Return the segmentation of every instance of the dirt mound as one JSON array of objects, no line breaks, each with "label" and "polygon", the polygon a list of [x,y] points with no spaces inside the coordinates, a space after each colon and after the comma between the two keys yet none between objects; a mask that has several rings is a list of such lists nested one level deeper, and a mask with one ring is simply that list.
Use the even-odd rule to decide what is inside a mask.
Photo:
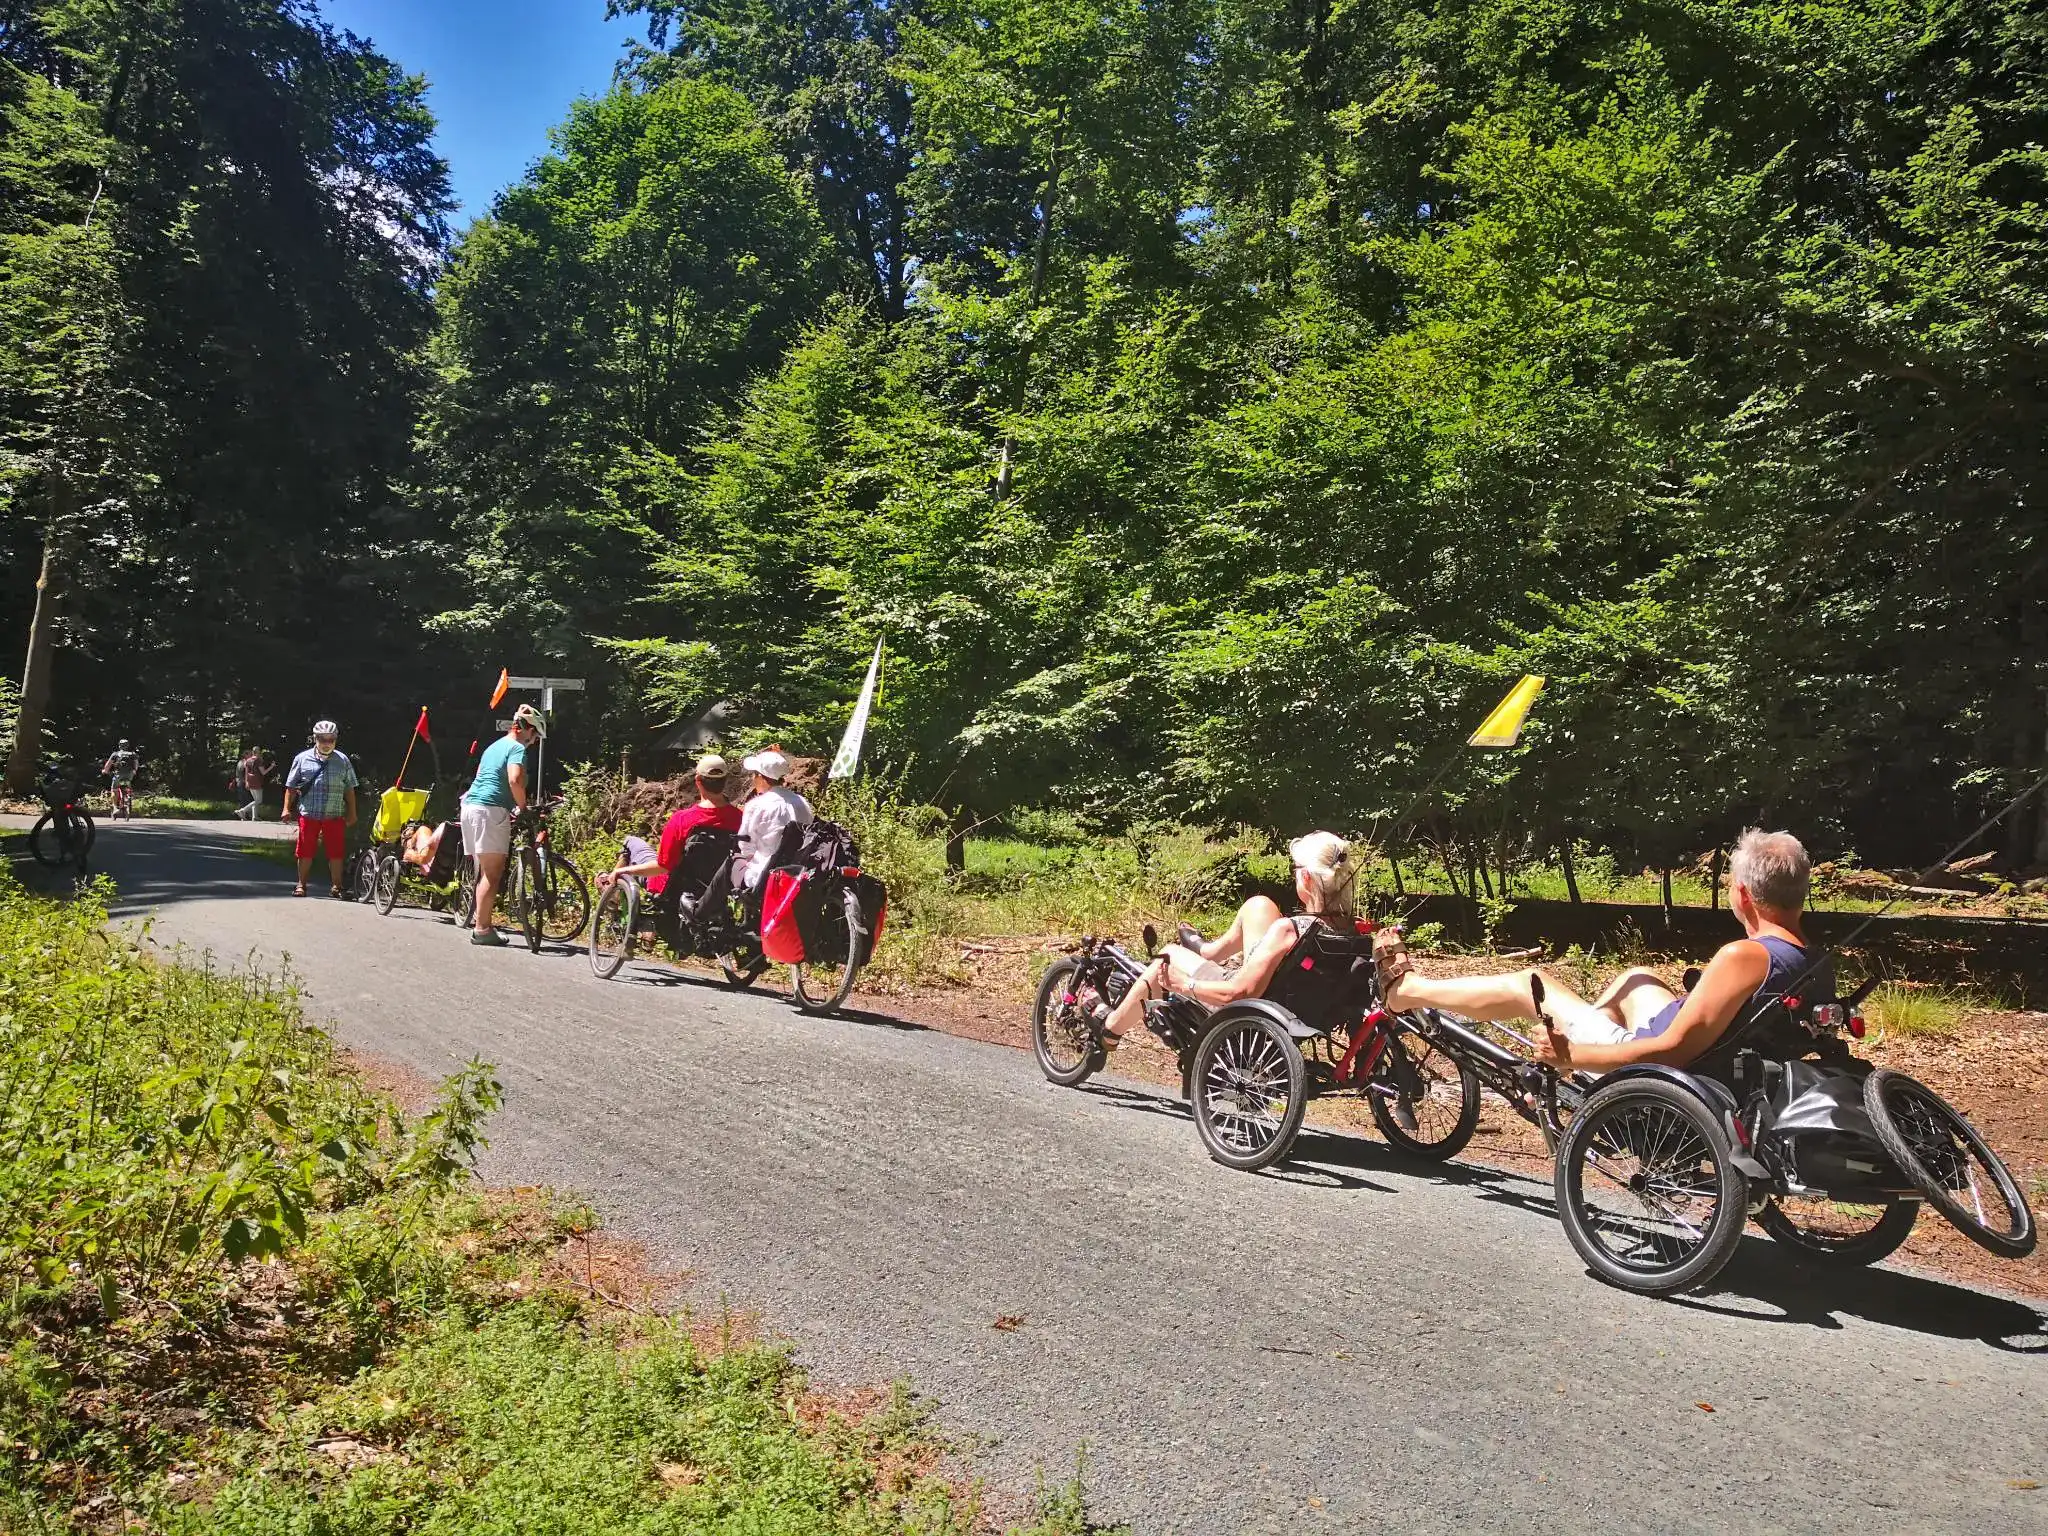
[{"label": "dirt mound", "polygon": [[[591,805],[589,816],[596,827],[652,836],[674,810],[695,800],[694,777],[687,772],[665,779],[610,779]],[[793,757],[786,784],[813,801],[822,792],[829,761],[820,757]],[[748,787],[734,760],[728,782],[737,800],[744,801]]]}]

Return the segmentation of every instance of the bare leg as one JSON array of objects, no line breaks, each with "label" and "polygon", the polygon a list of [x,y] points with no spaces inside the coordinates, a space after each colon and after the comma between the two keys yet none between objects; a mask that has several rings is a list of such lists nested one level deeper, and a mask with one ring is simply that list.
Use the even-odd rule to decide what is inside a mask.
[{"label": "bare leg", "polygon": [[1184,990],[1190,979],[1200,974],[1221,975],[1223,971],[1197,951],[1178,945],[1165,946],[1105,1021],[1106,1036],[1112,1041],[1121,1039],[1130,1028],[1142,1022],[1144,1004],[1150,999],[1162,997],[1170,990]]},{"label": "bare leg", "polygon": [[493,931],[496,894],[503,879],[509,855],[500,853],[480,853],[475,856],[477,872],[474,925],[477,932],[487,934]]},{"label": "bare leg", "polygon": [[1655,973],[1641,968],[1631,968],[1614,979],[1592,1005],[1613,1017],[1631,1034],[1647,1028],[1657,1012],[1679,997]]},{"label": "bare leg", "polygon": [[[1537,972],[1522,970],[1491,976],[1429,978],[1413,971],[1397,979],[1388,990],[1387,1003],[1395,1012],[1430,1006],[1485,1022],[1508,1022],[1535,1018],[1531,980]],[[1545,1011],[1552,1026],[1576,1044],[1615,1043],[1629,1032],[1620,1016],[1586,1002],[1559,979],[1544,973]]]}]

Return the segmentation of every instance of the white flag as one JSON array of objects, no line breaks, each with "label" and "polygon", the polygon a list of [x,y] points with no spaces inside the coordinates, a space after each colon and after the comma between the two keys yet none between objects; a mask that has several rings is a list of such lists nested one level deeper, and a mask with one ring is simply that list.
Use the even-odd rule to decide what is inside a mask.
[{"label": "white flag", "polygon": [[878,640],[862,689],[840,745],[827,775],[828,780],[850,778],[856,770],[879,678],[879,667],[882,655],[882,642]]}]

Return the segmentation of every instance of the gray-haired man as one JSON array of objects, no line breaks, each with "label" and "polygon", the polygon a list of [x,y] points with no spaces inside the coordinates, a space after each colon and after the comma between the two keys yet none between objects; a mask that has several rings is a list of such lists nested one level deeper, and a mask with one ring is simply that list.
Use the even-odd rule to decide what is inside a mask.
[{"label": "gray-haired man", "polygon": [[[1689,1066],[1708,1053],[1756,998],[1782,995],[1813,967],[1801,924],[1809,880],[1808,853],[1792,834],[1751,829],[1738,840],[1731,863],[1731,910],[1746,936],[1721,947],[1686,995],[1676,994],[1650,970],[1628,969],[1590,1004],[1549,973],[1519,971],[1486,977],[1428,978],[1410,972],[1397,936],[1379,947],[1388,1006],[1398,1011],[1431,1006],[1486,1022],[1541,1018],[1547,1029],[1538,1043],[1538,1058],[1566,1070],[1608,1071],[1636,1062]],[[1814,975],[1814,986],[1831,986],[1831,975]],[[1541,1004],[1531,983],[1541,975]]]}]

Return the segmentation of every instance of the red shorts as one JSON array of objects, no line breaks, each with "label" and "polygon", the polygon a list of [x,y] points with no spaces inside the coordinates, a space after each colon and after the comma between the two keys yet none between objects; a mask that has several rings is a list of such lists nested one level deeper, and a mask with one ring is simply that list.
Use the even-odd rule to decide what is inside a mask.
[{"label": "red shorts", "polygon": [[323,846],[328,859],[339,861],[345,856],[347,821],[341,818],[319,820],[302,817],[298,823],[294,855],[299,859],[311,859],[317,850]]}]

